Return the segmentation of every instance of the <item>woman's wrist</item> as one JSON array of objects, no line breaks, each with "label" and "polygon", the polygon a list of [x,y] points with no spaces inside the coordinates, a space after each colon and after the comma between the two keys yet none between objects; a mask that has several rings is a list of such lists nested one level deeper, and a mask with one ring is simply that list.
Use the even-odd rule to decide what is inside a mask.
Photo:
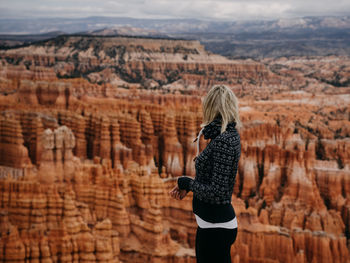
[{"label": "woman's wrist", "polygon": [[178,181],[177,179],[179,189],[183,190],[190,191],[190,183],[193,179],[189,177],[185,176],[182,176],[178,178]]}]

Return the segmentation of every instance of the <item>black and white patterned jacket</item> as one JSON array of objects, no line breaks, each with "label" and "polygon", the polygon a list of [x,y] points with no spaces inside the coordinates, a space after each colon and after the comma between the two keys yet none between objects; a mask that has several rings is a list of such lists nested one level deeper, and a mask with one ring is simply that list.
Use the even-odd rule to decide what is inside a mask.
[{"label": "black and white patterned jacket", "polygon": [[212,139],[204,150],[199,154],[195,160],[196,177],[193,180],[191,177],[183,176],[178,179],[178,185],[180,189],[185,189],[188,191],[193,191],[193,212],[209,222],[218,222],[233,219],[235,215],[231,203],[233,189],[238,168],[238,164],[241,153],[241,149],[240,136],[235,127],[237,123],[233,122],[229,123],[225,131],[221,134],[221,118],[217,118],[209,124],[205,126],[202,130],[205,139]]}]

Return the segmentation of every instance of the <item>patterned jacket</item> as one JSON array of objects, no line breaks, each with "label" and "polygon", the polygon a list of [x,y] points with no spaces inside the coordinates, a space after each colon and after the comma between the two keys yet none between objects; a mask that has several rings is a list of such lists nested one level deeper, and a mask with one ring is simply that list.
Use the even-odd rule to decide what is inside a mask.
[{"label": "patterned jacket", "polygon": [[[228,124],[225,132],[221,133],[221,118],[217,118],[209,124],[204,127],[202,131],[205,139],[212,139],[204,150],[199,154],[195,160],[196,177],[193,180],[191,177],[183,176],[178,179],[178,185],[180,189],[185,189],[188,191],[193,191],[193,209],[196,214],[210,221],[222,221],[217,217],[207,216],[206,214],[210,214],[217,210],[225,210],[226,219],[232,219],[234,212],[227,212],[230,208],[233,189],[238,168],[238,163],[240,158],[241,152],[240,136],[235,127],[237,123],[233,122]],[[204,213],[203,206],[210,210]]]}]

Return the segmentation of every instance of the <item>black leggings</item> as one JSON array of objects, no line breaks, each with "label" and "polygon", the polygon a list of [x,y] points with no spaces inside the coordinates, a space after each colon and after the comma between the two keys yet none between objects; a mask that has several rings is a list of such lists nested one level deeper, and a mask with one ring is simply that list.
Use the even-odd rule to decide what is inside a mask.
[{"label": "black leggings", "polygon": [[197,263],[231,263],[230,249],[232,245],[235,241],[237,236],[237,228],[233,229],[217,228],[203,228],[197,227],[195,249],[196,253]]}]

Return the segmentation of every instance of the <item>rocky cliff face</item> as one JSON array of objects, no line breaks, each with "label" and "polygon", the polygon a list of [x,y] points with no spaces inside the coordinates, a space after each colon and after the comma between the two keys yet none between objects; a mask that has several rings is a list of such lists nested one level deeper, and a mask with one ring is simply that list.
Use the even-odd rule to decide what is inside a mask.
[{"label": "rocky cliff face", "polygon": [[110,37],[84,36],[61,36],[54,39],[26,47],[4,51],[0,53],[5,70],[0,75],[10,79],[14,78],[20,74],[22,79],[51,80],[58,78],[73,78],[82,77],[88,79],[90,83],[109,84],[113,86],[125,86],[125,82],[138,83],[148,89],[160,88],[167,84],[177,86],[181,85],[183,89],[188,86],[204,88],[214,83],[237,83],[243,80],[247,82],[276,82],[276,76],[266,69],[263,64],[252,61],[232,61],[220,56],[208,53],[198,41],[170,40],[160,40],[136,38]]},{"label": "rocky cliff face", "polygon": [[[230,61],[215,55],[208,54],[195,42],[179,41],[76,37],[76,38],[49,41],[42,44],[1,53],[0,82],[1,86],[0,105],[0,256],[3,261],[30,262],[195,262],[194,249],[196,225],[191,209],[191,194],[182,201],[170,199],[168,193],[175,183],[175,177],[183,174],[194,176],[195,138],[200,128],[201,118],[201,98],[210,82],[220,75],[228,76],[218,83],[227,83],[231,80],[231,87],[239,97],[241,118],[244,126],[240,131],[242,142],[242,153],[232,203],[237,213],[239,229],[238,238],[231,251],[233,262],[349,262],[350,216],[349,87],[332,85],[322,80],[320,76],[332,77],[334,67],[325,65],[327,58],[322,58],[321,69],[310,75],[306,69],[318,63],[305,58],[256,62]],[[125,47],[124,65],[116,52],[113,58],[101,54],[118,45]],[[169,84],[158,81],[178,69],[180,79]],[[124,68],[129,76],[140,73],[141,78],[133,81],[115,71],[115,67]],[[65,60],[72,55],[72,50],[79,50],[80,60],[75,64]],[[188,69],[196,65],[206,70],[203,75],[194,73],[189,77]],[[62,71],[79,72],[80,76],[62,79]],[[347,67],[349,60],[338,58],[336,65],[343,69]],[[348,82],[349,75],[342,70],[339,74]],[[153,67],[152,75],[148,75],[146,68]],[[206,143],[202,138],[200,145],[202,150]],[[194,76],[201,81],[192,83]],[[104,68],[96,71],[96,64]],[[95,56],[93,49],[100,49]]]}]

